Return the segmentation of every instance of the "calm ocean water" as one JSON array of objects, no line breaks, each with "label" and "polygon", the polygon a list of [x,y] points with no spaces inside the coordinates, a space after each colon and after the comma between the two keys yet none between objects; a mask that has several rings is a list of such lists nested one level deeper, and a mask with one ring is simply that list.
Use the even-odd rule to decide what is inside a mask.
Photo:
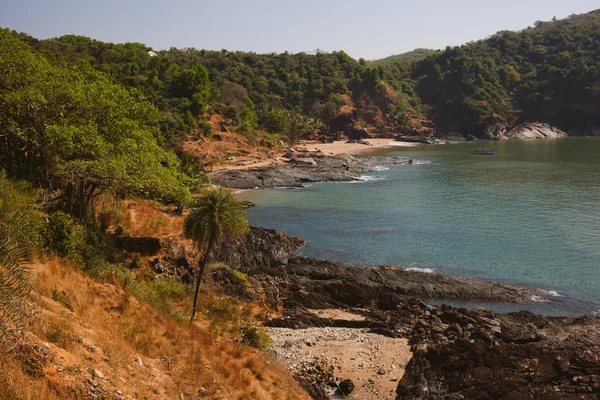
[{"label": "calm ocean water", "polygon": [[[407,157],[431,161],[424,165],[397,166],[367,174],[357,183],[317,183],[303,189],[282,189],[245,192],[241,196],[258,204],[248,212],[251,224],[277,229],[309,241],[310,245],[301,250],[300,254],[358,265],[390,264],[405,267],[426,269],[458,276],[476,276],[548,289],[547,301],[537,300],[520,307],[548,314],[578,314],[600,312],[600,138],[568,138],[558,140],[482,142],[410,147],[377,150],[375,155]],[[495,156],[476,156],[467,154],[469,149],[485,146],[499,150]],[[498,310],[513,310],[515,306],[491,305]]]}]

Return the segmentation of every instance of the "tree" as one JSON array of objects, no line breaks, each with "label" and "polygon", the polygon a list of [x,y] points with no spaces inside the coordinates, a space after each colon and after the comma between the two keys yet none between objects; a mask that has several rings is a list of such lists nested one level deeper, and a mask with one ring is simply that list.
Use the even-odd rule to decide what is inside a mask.
[{"label": "tree", "polygon": [[186,203],[191,197],[187,185],[190,180],[177,170],[178,162],[176,155],[166,151],[160,145],[162,138],[159,128],[161,116],[158,110],[135,89],[129,90],[112,82],[109,77],[85,64],[69,67],[54,64],[12,35],[8,30],[0,29],[0,136],[3,146],[0,155],[0,164],[10,175],[36,182],[52,190],[63,189],[67,211],[74,213],[86,224],[95,197],[106,190],[122,195],[138,195],[170,202]]},{"label": "tree", "polygon": [[23,268],[23,264],[27,259],[33,249],[36,235],[36,221],[37,211],[35,203],[35,196],[24,182],[15,182],[8,179],[4,171],[0,171],[0,333],[8,322],[19,320],[22,314],[22,300],[29,294],[31,287],[27,271]]},{"label": "tree", "polygon": [[193,306],[190,323],[195,319],[199,290],[209,258],[215,246],[225,239],[232,240],[248,232],[249,228],[245,212],[240,202],[235,199],[226,189],[219,187],[203,191],[201,197],[192,208],[184,223],[184,235],[193,240],[199,251],[203,254],[199,264],[197,275]]}]

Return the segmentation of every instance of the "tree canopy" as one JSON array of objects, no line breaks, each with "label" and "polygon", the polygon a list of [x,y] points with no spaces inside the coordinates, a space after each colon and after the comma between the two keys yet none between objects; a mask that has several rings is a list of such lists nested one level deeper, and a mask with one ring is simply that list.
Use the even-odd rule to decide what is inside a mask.
[{"label": "tree canopy", "polygon": [[5,149],[0,155],[0,164],[10,175],[35,181],[52,189],[65,190],[70,209],[75,202],[81,210],[81,216],[85,217],[90,200],[101,191],[112,191],[121,195],[139,195],[167,201],[187,201],[190,197],[186,177],[177,170],[178,161],[175,155],[163,149],[160,128],[161,114],[137,89],[128,89],[112,82],[108,76],[91,68],[85,63],[72,66],[57,65],[36,52],[4,28],[0,33],[0,133]]}]

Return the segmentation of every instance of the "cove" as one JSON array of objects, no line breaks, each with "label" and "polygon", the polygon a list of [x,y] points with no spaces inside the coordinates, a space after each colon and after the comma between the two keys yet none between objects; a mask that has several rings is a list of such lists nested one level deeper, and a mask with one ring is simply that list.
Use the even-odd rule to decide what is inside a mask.
[{"label": "cove", "polygon": [[[409,268],[418,268],[459,276],[475,276],[545,288],[550,294],[564,298],[559,309],[548,309],[541,303],[532,308],[535,312],[573,314],[596,313],[600,307],[600,138],[565,138],[557,140],[470,142],[381,149],[371,154],[428,160],[429,164],[394,166],[364,175],[360,182],[311,184],[302,189],[249,191],[241,194],[241,198],[250,199],[258,206],[248,210],[250,224],[276,229],[307,240],[310,244],[299,252],[303,255],[339,261],[353,265],[372,265],[389,264]],[[470,155],[469,150],[482,147],[498,150],[495,156]]]}]

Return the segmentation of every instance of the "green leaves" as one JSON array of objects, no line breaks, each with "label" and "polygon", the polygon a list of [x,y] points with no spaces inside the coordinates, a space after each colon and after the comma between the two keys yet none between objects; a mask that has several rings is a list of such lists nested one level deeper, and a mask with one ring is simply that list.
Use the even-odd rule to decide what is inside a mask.
[{"label": "green leaves", "polygon": [[114,83],[105,75],[84,64],[68,67],[53,64],[5,30],[0,30],[0,70],[8,72],[0,77],[0,127],[6,138],[8,151],[0,155],[0,162],[10,173],[47,184],[49,180],[55,187],[64,188],[70,185],[86,185],[87,199],[106,189],[122,195],[141,195],[165,201],[187,202],[191,197],[187,185],[189,180],[177,170],[178,163],[174,154],[166,152],[160,145],[162,141],[159,125],[162,119],[158,110],[143,98],[138,90],[129,91],[122,86]]},{"label": "green leaves", "polygon": [[28,295],[31,290],[28,272],[23,266],[32,252],[37,234],[37,227],[36,220],[39,215],[35,203],[35,195],[29,189],[27,185],[21,182],[14,182],[8,179],[4,171],[0,171],[0,332],[7,322],[18,322],[23,314],[23,301]]},{"label": "green leaves", "polygon": [[224,239],[234,239],[248,232],[249,228],[245,212],[240,202],[235,199],[232,194],[222,187],[215,187],[217,188],[205,190],[200,198],[192,205],[190,213],[186,218],[184,224],[184,232],[185,236],[193,240],[197,245],[199,249],[203,249],[211,239],[218,243]]}]

